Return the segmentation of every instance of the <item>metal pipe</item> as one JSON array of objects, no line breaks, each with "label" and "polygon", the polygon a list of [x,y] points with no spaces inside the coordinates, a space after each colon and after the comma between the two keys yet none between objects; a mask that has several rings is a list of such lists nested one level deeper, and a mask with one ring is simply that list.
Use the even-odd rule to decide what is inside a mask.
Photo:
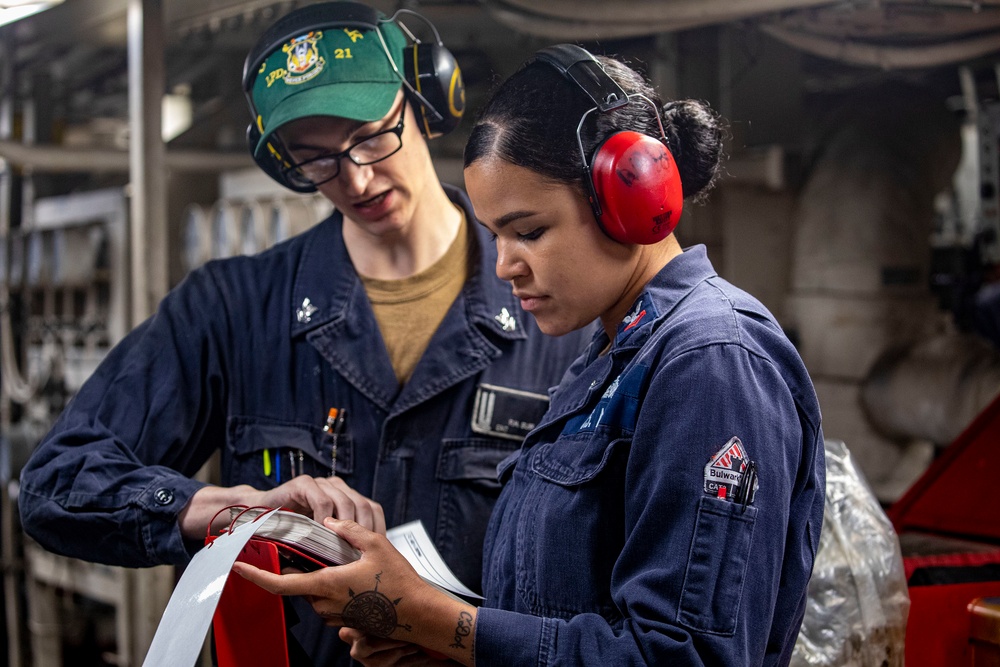
[{"label": "metal pipe", "polygon": [[131,288],[132,324],[136,324],[148,318],[168,289],[167,261],[166,186],[163,166],[165,149],[161,134],[161,102],[165,84],[163,0],[129,0],[127,19],[128,91],[130,143],[129,147],[131,196],[130,205]]},{"label": "metal pipe", "polygon": [[[130,177],[132,192],[130,203],[131,324],[135,325],[149,317],[169,289],[167,207],[165,167],[165,149],[161,132],[161,103],[165,85],[165,49],[163,0],[128,0],[128,70],[130,129]],[[119,646],[119,654],[125,664],[138,664],[138,657],[146,654],[173,585],[173,567],[159,568],[132,572],[125,578],[124,607],[117,610],[131,627],[126,646]]]},{"label": "metal pipe", "polygon": [[[30,146],[0,139],[0,158],[17,168],[30,169],[38,173],[129,173],[130,162],[128,151],[109,149],[80,149],[55,146],[34,145]],[[193,150],[174,150],[165,152],[164,163],[168,169],[187,172],[207,171],[214,172],[252,167],[253,163],[248,153],[222,153]]]},{"label": "metal pipe", "polygon": [[[7,660],[10,667],[22,667],[24,663],[22,634],[24,611],[19,588],[24,575],[23,562],[18,546],[19,531],[16,527],[15,508],[11,493],[13,446],[7,435],[11,433],[13,394],[22,390],[25,383],[18,368],[11,338],[13,331],[10,320],[8,275],[2,275],[0,281],[0,363],[3,380],[0,384],[0,459],[2,466],[0,497],[0,559],[3,571],[7,645]],[[14,40],[9,30],[0,30],[0,139],[8,139],[12,134],[13,125],[14,77],[13,58]],[[0,158],[0,238],[10,242],[12,204],[12,176],[10,166]],[[3,263],[9,267],[9,258]],[[17,374],[16,378],[10,377],[12,372]]]},{"label": "metal pipe", "polygon": [[[20,363],[14,344],[14,330],[11,318],[8,276],[1,276],[0,282],[0,376],[3,400],[24,404],[32,399],[40,387],[38,378],[31,379],[21,372]],[[3,92],[3,98],[0,102],[0,140],[10,139],[13,131],[14,93],[15,85],[12,58],[5,57],[0,60],[3,64],[3,70],[0,74],[0,88]],[[13,183],[11,166],[0,159],[0,237],[10,241],[12,225],[11,215],[13,196]],[[31,113],[26,109],[24,113],[27,134],[31,135]],[[7,39],[2,41],[7,51],[12,51],[11,40]],[[8,141],[2,142],[22,146]]]},{"label": "metal pipe", "polygon": [[800,33],[772,25],[763,25],[761,29],[773,37],[791,46],[816,55],[841,62],[890,69],[903,69],[933,67],[972,59],[1000,49],[1000,33],[993,33],[963,40],[952,40],[945,43],[905,47],[876,44],[847,39],[833,39]]},{"label": "metal pipe", "polygon": [[655,23],[661,26],[669,26],[674,24],[703,25],[739,19],[762,14],[815,7],[829,4],[829,0],[760,0],[750,3],[745,0],[672,0],[668,2],[661,0],[630,0],[626,11],[617,3],[610,3],[599,0],[547,0],[543,4],[533,0],[503,0],[499,5],[523,11],[525,15],[539,16],[578,23],[582,20],[593,23],[633,24],[637,26]]}]

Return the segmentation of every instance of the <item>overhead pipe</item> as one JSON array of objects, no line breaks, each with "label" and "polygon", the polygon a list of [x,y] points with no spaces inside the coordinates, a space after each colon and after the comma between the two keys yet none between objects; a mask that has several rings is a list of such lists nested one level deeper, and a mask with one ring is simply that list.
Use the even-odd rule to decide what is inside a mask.
[{"label": "overhead pipe", "polygon": [[622,11],[621,5],[600,0],[546,0],[545,4],[533,0],[502,0],[485,4],[489,8],[516,8],[531,16],[579,22],[583,18],[592,23],[648,24],[697,23],[706,24],[770,13],[816,7],[830,4],[830,0],[758,0],[752,3],[739,0],[630,0],[626,11]]},{"label": "overhead pipe", "polygon": [[742,0],[636,0],[629,2],[627,12],[619,5],[601,0],[555,0],[539,3],[535,0],[503,0],[498,2],[488,2],[484,5],[499,21],[521,32],[544,37],[569,40],[593,38],[599,36],[604,39],[634,37],[681,30],[714,24],[737,21],[766,13],[812,8],[829,4],[829,0],[761,0],[752,4]]},{"label": "overhead pipe", "polygon": [[[0,139],[0,158],[21,169],[30,169],[37,173],[60,173],[73,172],[96,173],[128,173],[130,166],[129,152],[125,150],[107,149],[83,149],[54,146],[29,145]],[[245,168],[254,165],[248,153],[226,153],[192,150],[167,150],[163,161],[167,168],[179,171],[190,172],[204,171],[211,172]]]},{"label": "overhead pipe", "polygon": [[[543,4],[533,0],[492,0],[483,4],[497,20],[521,32],[554,39],[570,40],[599,38],[606,39],[636,37],[751,19],[771,14],[831,6],[830,0],[762,0],[752,3],[741,0],[631,0],[625,13],[619,5],[601,0],[549,0]],[[823,38],[772,25],[764,27],[767,32],[793,46],[831,59],[886,68],[912,68],[938,65],[976,57],[997,49],[1000,37],[989,35],[962,40],[957,43],[914,47],[891,47],[857,41]],[[921,7],[936,6],[973,11],[964,0],[936,0],[930,3],[919,3]],[[999,0],[981,0],[978,5],[985,8],[1000,5]],[[916,4],[907,0],[895,2],[884,0],[887,5]],[[985,22],[979,29],[988,29],[993,26]]]},{"label": "overhead pipe", "polygon": [[839,62],[890,69],[906,69],[932,67],[974,59],[1000,49],[1000,32],[959,40],[952,40],[946,43],[905,47],[883,45],[848,39],[834,39],[797,32],[773,25],[762,25],[761,29],[773,37],[791,46],[818,56]]}]

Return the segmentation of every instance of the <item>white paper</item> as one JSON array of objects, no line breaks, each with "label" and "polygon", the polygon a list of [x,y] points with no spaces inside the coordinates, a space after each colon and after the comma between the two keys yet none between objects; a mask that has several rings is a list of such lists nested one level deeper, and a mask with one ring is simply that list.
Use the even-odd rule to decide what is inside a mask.
[{"label": "white paper", "polygon": [[176,586],[160,621],[142,667],[193,667],[199,659],[203,644],[227,579],[240,552],[254,534],[274,514],[273,510],[258,520],[239,526],[230,533],[224,533],[195,554]]},{"label": "white paper", "polygon": [[485,599],[469,589],[459,580],[445,563],[431,540],[420,520],[407,523],[388,530],[386,534],[390,541],[424,579],[447,590],[454,591],[466,597],[477,599]]}]

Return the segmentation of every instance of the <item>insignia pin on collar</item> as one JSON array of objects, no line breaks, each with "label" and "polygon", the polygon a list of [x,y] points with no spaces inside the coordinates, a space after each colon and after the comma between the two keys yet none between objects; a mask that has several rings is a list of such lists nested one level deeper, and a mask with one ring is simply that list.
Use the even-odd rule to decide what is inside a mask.
[{"label": "insignia pin on collar", "polygon": [[303,300],[303,301],[301,306],[296,310],[296,316],[299,323],[309,323],[312,317],[319,309],[313,305],[308,297]]},{"label": "insignia pin on collar", "polygon": [[516,320],[508,311],[504,306],[498,315],[494,318],[500,325],[504,332],[513,332],[516,328]]}]

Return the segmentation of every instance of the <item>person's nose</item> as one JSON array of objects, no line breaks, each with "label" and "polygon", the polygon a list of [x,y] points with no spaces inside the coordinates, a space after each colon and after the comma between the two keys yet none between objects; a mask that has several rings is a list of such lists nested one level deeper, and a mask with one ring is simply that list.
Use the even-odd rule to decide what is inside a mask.
[{"label": "person's nose", "polygon": [[527,274],[528,270],[527,264],[516,248],[516,242],[504,240],[498,237],[496,242],[497,248],[496,275],[502,280],[510,282],[519,277],[522,277]]},{"label": "person's nose", "polygon": [[351,196],[359,196],[365,193],[366,189],[372,178],[373,174],[373,170],[371,165],[359,166],[349,159],[344,158],[341,162],[341,171],[338,177],[346,193]]}]

